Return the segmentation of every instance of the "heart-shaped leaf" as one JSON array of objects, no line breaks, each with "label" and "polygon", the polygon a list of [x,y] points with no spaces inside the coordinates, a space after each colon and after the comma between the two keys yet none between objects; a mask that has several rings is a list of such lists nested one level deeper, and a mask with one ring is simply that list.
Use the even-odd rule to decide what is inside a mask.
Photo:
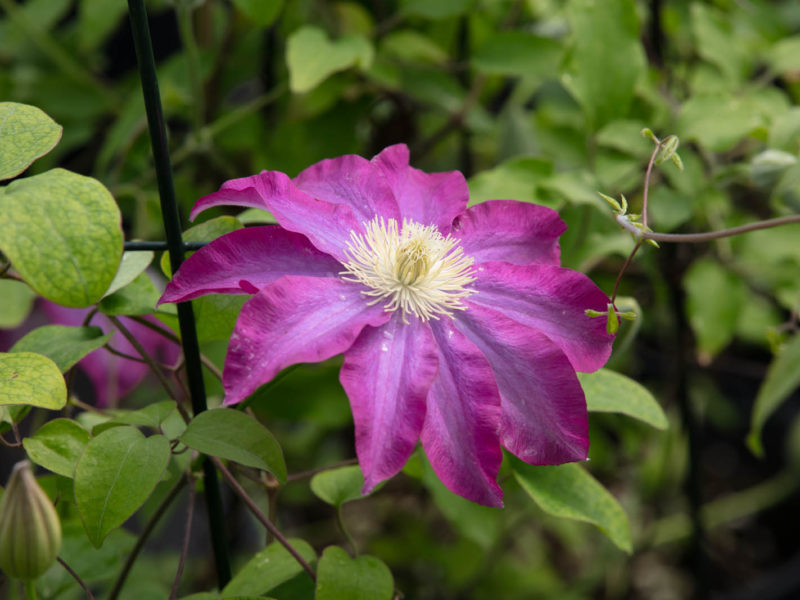
[{"label": "heart-shaped leaf", "polygon": [[602,369],[593,373],[578,373],[578,377],[585,393],[588,411],[597,412],[612,412],[624,414],[640,420],[662,430],[668,428],[668,421],[661,407],[653,396],[645,387],[628,377],[608,369]]},{"label": "heart-shaped leaf", "polygon": [[324,31],[317,27],[308,25],[300,28],[289,36],[287,47],[287,61],[290,79],[290,90],[295,93],[304,93],[313,89],[332,74],[357,65],[367,69],[372,62],[374,51],[369,41],[361,35],[349,35],[332,42]]},{"label": "heart-shaped leaf", "polygon": [[54,410],[60,410],[66,403],[66,387],[64,379],[57,365],[49,358],[39,354],[28,352],[0,353],[0,405],[27,405]]},{"label": "heart-shaped leaf", "polygon": [[13,102],[0,102],[0,180],[12,178],[21,173],[38,158],[48,153],[61,140],[62,128],[45,113],[37,107]]},{"label": "heart-shaped leaf", "polygon": [[323,501],[337,507],[349,501],[362,498],[361,490],[365,481],[361,469],[357,466],[347,466],[339,468],[327,470],[314,475],[311,480],[310,485],[312,492]]},{"label": "heart-shaped leaf", "polygon": [[122,252],[122,233],[120,227],[120,212],[112,196],[99,181],[61,169],[54,169],[45,173],[15,181],[0,190],[0,248],[26,282],[41,295],[59,304],[71,307],[86,307],[100,299],[113,279],[119,265]]},{"label": "heart-shaped leaf", "polygon": [[100,434],[88,443],[75,468],[74,486],[76,503],[89,539],[96,547],[100,546],[108,533],[125,522],[149,497],[167,466],[170,456],[170,443],[164,436],[156,435],[147,438],[136,428],[124,426],[110,429]]},{"label": "heart-shaped leaf", "polygon": [[48,357],[55,362],[62,373],[67,371],[85,356],[104,345],[111,338],[111,334],[104,335],[101,329],[97,327],[76,327],[57,325],[48,325],[34,329],[12,346],[11,352],[35,352]]},{"label": "heart-shaped leaf", "polygon": [[[298,575],[303,569],[294,557],[280,543],[274,542],[251,558],[222,591],[221,596],[226,599],[235,596],[258,596],[267,592]],[[301,539],[289,539],[290,543],[306,561],[310,564],[316,561],[316,553],[310,545]]]},{"label": "heart-shaped leaf", "polygon": [[319,563],[316,586],[315,600],[391,600],[394,589],[393,577],[387,566],[376,557],[365,555],[352,559],[342,548],[332,546],[325,549]]},{"label": "heart-shaped leaf", "polygon": [[607,535],[616,546],[629,554],[632,550],[631,534],[627,515],[614,497],[595,479],[584,469],[576,463],[569,463],[556,466],[544,466],[530,465],[512,457],[512,465],[515,477],[522,487],[545,512],[555,516],[593,523]]},{"label": "heart-shaped leaf", "polygon": [[55,419],[42,426],[34,435],[23,440],[24,447],[30,459],[37,464],[55,473],[69,478],[73,477],[75,466],[90,438],[89,433],[74,421],[67,419]]},{"label": "heart-shaped leaf", "polygon": [[286,479],[286,468],[281,448],[271,433],[254,419],[239,411],[222,408],[205,411],[195,416],[179,439],[189,447],[202,453],[233,461],[248,466],[269,471],[283,483]]}]

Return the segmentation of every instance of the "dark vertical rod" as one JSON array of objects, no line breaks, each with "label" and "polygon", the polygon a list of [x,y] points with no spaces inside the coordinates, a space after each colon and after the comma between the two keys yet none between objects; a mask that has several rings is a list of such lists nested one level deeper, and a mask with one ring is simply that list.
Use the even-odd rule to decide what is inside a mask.
[{"label": "dark vertical rod", "polygon": [[[172,272],[176,272],[184,258],[180,220],[176,201],[166,134],[147,15],[143,0],[128,0],[129,13],[142,86],[165,230]],[[219,587],[223,587],[231,579],[231,573],[220,490],[215,468],[209,460],[203,462],[206,500]],[[203,382],[198,342],[191,302],[177,304],[177,309],[187,376],[194,415],[207,410],[206,396]]]}]

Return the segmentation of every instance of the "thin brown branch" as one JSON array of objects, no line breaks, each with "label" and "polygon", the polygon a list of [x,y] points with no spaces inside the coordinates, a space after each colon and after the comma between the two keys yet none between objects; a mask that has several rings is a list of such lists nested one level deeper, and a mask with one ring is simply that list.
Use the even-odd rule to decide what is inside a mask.
[{"label": "thin brown branch", "polygon": [[169,507],[179,494],[183,487],[189,480],[189,476],[185,473],[176,483],[166,496],[148,521],[130,553],[127,557],[122,569],[119,574],[109,595],[109,600],[116,600],[133,565],[147,540],[155,528],[157,524],[164,515]]},{"label": "thin brown branch", "polygon": [[616,220],[619,225],[632,233],[637,240],[653,240],[658,242],[677,243],[701,243],[734,236],[758,230],[773,228],[779,226],[800,223],[800,215],[792,215],[765,220],[727,229],[701,233],[673,234],[642,231],[624,215],[617,215]]},{"label": "thin brown branch", "polygon": [[114,316],[108,315],[106,316],[112,323],[136,350],[148,365],[155,375],[169,396],[177,401],[179,399],[173,390],[162,369],[159,365],[149,354],[130,331]]},{"label": "thin brown branch", "polygon": [[169,600],[174,600],[177,598],[178,590],[184,568],[190,541],[196,494],[194,481],[190,474],[188,479],[189,487],[189,495],[186,519],[184,538],[176,574],[169,598]]},{"label": "thin brown branch", "polygon": [[94,597],[90,589],[84,581],[80,577],[61,557],[57,557],[57,560],[67,572],[71,575],[84,591],[86,595],[89,600],[94,600]]},{"label": "thin brown branch", "polygon": [[244,489],[230,472],[217,457],[209,456],[210,458],[237,495],[240,497],[257,519],[272,535],[295,559],[314,581],[316,581],[316,574],[308,563],[265,515],[261,511]]}]

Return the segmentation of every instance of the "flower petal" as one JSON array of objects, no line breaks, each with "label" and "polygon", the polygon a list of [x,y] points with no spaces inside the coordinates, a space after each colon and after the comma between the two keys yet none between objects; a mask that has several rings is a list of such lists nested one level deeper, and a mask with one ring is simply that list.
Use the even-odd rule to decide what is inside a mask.
[{"label": "flower petal", "polygon": [[428,394],[427,409],[421,436],[423,447],[432,467],[440,479],[451,491],[473,501],[489,506],[502,506],[502,491],[496,480],[502,458],[498,434],[500,425],[500,398],[490,365],[478,348],[456,329],[451,318],[432,322],[431,327],[439,350],[439,372]]},{"label": "flower petal", "polygon": [[438,368],[438,357],[435,343],[429,327],[415,318],[408,324],[404,324],[397,312],[381,327],[365,327],[351,348],[346,352],[340,378],[351,404],[355,424],[357,456],[364,475],[364,494],[369,493],[376,484],[396,474],[405,464],[414,449],[422,428],[425,415],[425,400]]},{"label": "flower petal", "polygon": [[266,286],[243,306],[230,341],[223,374],[223,384],[226,393],[225,404],[234,404],[246,398],[261,385],[271,380],[281,369],[296,363],[321,361],[348,350],[366,325],[378,326],[390,319],[381,306],[368,306],[359,286],[336,278],[285,276]]},{"label": "flower petal", "polygon": [[525,462],[533,464],[557,464],[586,459],[589,445],[587,411],[584,395],[574,370],[565,356],[545,335],[529,327],[525,327],[494,310],[471,304],[466,310],[457,312],[458,326],[483,353],[491,365],[502,399],[502,445]]},{"label": "flower petal", "polygon": [[553,341],[566,355],[575,370],[587,372],[595,371],[604,365],[610,356],[614,336],[606,333],[604,319],[588,317],[585,313],[586,308],[605,312],[609,298],[584,274],[564,268],[540,265],[520,266],[502,262],[489,262],[480,264],[475,271],[477,278],[472,287],[478,292],[468,298],[470,302],[498,310],[515,321],[540,331]]},{"label": "flower petal", "polygon": [[399,206],[402,219],[410,219],[423,224],[434,224],[441,228],[448,227],[455,217],[464,211],[467,204],[469,193],[465,178],[459,171],[435,173],[427,173],[409,166],[409,150],[405,144],[397,144],[386,148],[371,160],[383,170]]},{"label": "flower petal", "polygon": [[200,296],[213,293],[234,294],[253,293],[284,275],[301,275],[321,277],[335,277],[342,268],[340,263],[328,255],[317,250],[305,236],[285,230],[278,226],[263,226],[237,230],[218,238],[189,257],[182,265],[168,284],[159,303],[187,301]]},{"label": "flower petal", "polygon": [[363,157],[355,155],[345,155],[337,158],[321,160],[303,171],[293,180],[298,189],[317,199],[334,204],[342,204],[348,206],[361,223],[369,222],[376,216],[381,216],[387,219],[392,218],[400,222],[398,204],[381,169]]},{"label": "flower petal", "polygon": [[560,265],[560,249],[558,238],[566,229],[566,225],[561,219],[556,211],[543,206],[510,200],[492,200],[472,206],[454,220],[450,234],[461,239],[461,245],[467,255],[474,257],[476,263],[491,261],[503,261],[519,265],[540,264],[556,266]]},{"label": "flower petal", "polygon": [[218,192],[200,198],[195,205],[190,216],[192,220],[201,212],[213,206],[226,205],[253,207],[270,211],[283,228],[305,235],[320,250],[340,260],[344,259],[343,250],[350,238],[350,230],[361,231],[361,222],[355,215],[349,206],[328,202],[314,198],[299,190],[286,174],[275,171],[262,171],[261,173],[248,177],[230,180],[224,183]]}]

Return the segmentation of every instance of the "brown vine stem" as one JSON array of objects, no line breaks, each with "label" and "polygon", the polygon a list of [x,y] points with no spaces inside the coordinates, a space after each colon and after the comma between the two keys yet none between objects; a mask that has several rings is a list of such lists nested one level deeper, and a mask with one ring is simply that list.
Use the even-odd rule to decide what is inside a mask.
[{"label": "brown vine stem", "polygon": [[[163,328],[139,316],[130,316],[129,318],[161,335],[167,339],[177,344],[180,344],[180,339],[175,335]],[[217,379],[222,380],[222,373],[218,367],[207,357],[201,354],[200,357],[202,363]]]},{"label": "brown vine stem", "polygon": [[90,589],[84,581],[80,577],[61,557],[57,557],[58,563],[71,575],[84,591],[86,595],[89,600],[94,600],[94,597]]},{"label": "brown vine stem", "polygon": [[157,524],[166,512],[169,507],[179,494],[183,487],[189,480],[189,476],[185,473],[177,482],[162,501],[145,526],[138,538],[131,552],[128,556],[119,575],[109,595],[109,600],[116,600],[133,565],[147,540]]},{"label": "brown vine stem", "polygon": [[316,581],[316,574],[308,563],[265,515],[261,511],[244,489],[230,472],[218,457],[208,456],[235,492],[247,506],[257,519],[271,534],[295,559],[314,581]]},{"label": "brown vine stem", "polygon": [[800,223],[800,215],[792,215],[765,220],[727,229],[701,233],[675,234],[662,233],[642,231],[623,215],[617,215],[616,220],[619,225],[633,234],[638,241],[650,239],[658,242],[675,243],[701,243],[734,236],[758,230],[773,228],[779,226]]},{"label": "brown vine stem", "polygon": [[180,556],[177,570],[169,598],[169,600],[174,600],[177,598],[178,590],[185,564],[190,541],[196,494],[195,489],[194,480],[189,474],[188,478],[189,488],[189,495],[184,538]]},{"label": "brown vine stem", "polygon": [[163,371],[155,360],[149,354],[130,331],[114,316],[108,315],[106,316],[112,323],[136,350],[148,365],[158,379],[162,386],[170,397],[178,401],[177,395],[173,390]]}]

